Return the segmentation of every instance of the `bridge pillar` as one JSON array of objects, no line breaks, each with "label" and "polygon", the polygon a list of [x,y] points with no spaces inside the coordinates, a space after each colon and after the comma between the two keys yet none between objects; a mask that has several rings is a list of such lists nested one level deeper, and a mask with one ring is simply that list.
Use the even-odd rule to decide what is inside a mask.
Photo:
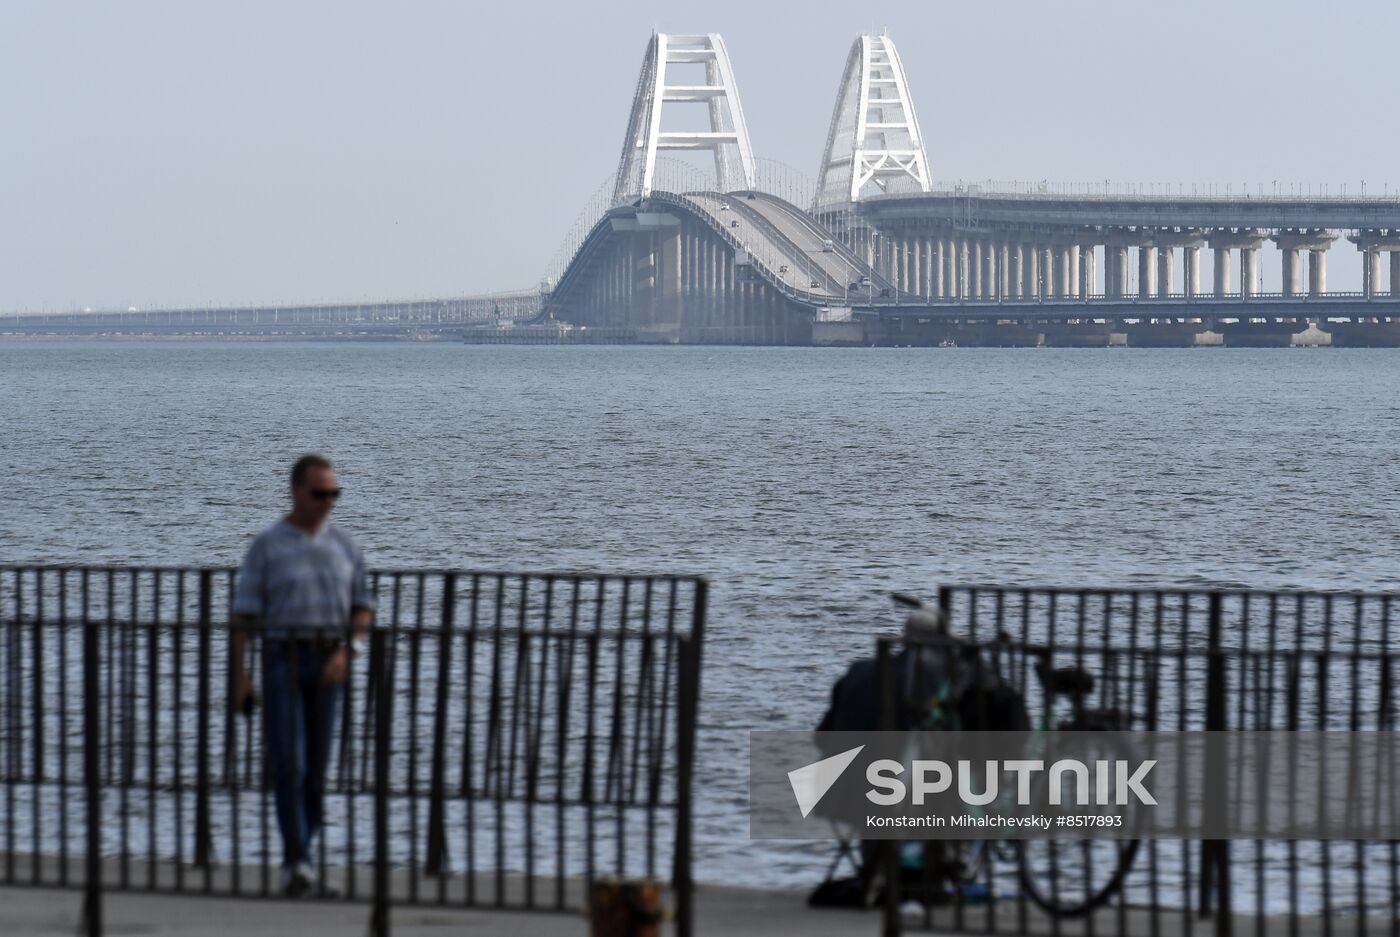
[{"label": "bridge pillar", "polygon": [[1301,291],[1302,280],[1300,267],[1301,251],[1296,248],[1288,247],[1281,250],[1282,270],[1282,292],[1284,296],[1297,296]]},{"label": "bridge pillar", "polygon": [[1097,285],[1096,260],[1095,248],[1094,244],[1083,244],[1080,248],[1080,297],[1086,299],[1095,293]]},{"label": "bridge pillar", "polygon": [[1209,235],[1207,242],[1215,252],[1215,265],[1214,286],[1217,297],[1227,295],[1232,285],[1231,251],[1240,250],[1241,270],[1239,295],[1246,297],[1254,295],[1257,291],[1257,251],[1263,241],[1263,236],[1256,231],[1245,229],[1234,231],[1220,228]]},{"label": "bridge pillar", "polygon": [[1129,259],[1129,248],[1125,245],[1116,245],[1112,248],[1114,260],[1114,279],[1115,297],[1120,298],[1127,298],[1129,291],[1130,276]]},{"label": "bridge pillar", "polygon": [[[1378,231],[1364,231],[1350,238],[1362,253],[1363,261],[1363,292],[1368,297],[1382,294],[1382,272],[1381,255],[1382,251],[1389,251],[1391,255],[1391,270],[1393,274],[1397,268],[1395,259],[1396,251],[1400,249],[1400,233],[1383,234]],[[1389,288],[1393,294],[1396,284],[1393,275]]]},{"label": "bridge pillar", "polygon": [[1025,252],[1022,244],[1018,242],[1011,249],[1011,259],[1012,269],[1010,275],[1010,295],[1016,299],[1025,298]]},{"label": "bridge pillar", "polygon": [[954,239],[950,237],[940,238],[940,254],[942,281],[940,292],[941,297],[947,299],[956,298],[957,290],[957,266],[956,245]]},{"label": "bridge pillar", "polygon": [[955,243],[956,259],[956,276],[955,297],[961,301],[970,298],[971,275],[970,266],[972,251],[971,245],[966,237],[959,237]]},{"label": "bridge pillar", "polygon": [[1053,298],[1055,294],[1055,275],[1056,261],[1054,248],[1047,246],[1039,247],[1041,274],[1041,294],[1043,298]]},{"label": "bridge pillar", "polygon": [[1240,249],[1241,265],[1241,279],[1240,292],[1242,297],[1252,297],[1258,294],[1258,281],[1259,277],[1258,258],[1258,247],[1244,247]]},{"label": "bridge pillar", "polygon": [[972,263],[970,282],[967,286],[975,301],[984,296],[981,292],[981,238],[974,238],[972,245],[972,251],[969,252]]},{"label": "bridge pillar", "polygon": [[1320,249],[1314,248],[1309,251],[1309,284],[1308,291],[1310,296],[1319,297],[1326,294],[1326,248]]},{"label": "bridge pillar", "polygon": [[1072,244],[1067,247],[1068,264],[1067,291],[1068,295],[1074,298],[1081,298],[1084,294],[1082,289],[1081,272],[1081,248],[1079,244]]},{"label": "bridge pillar", "polygon": [[912,284],[916,274],[914,267],[914,259],[911,255],[912,241],[908,238],[901,238],[898,242],[899,253],[898,262],[899,277],[898,286],[901,293],[908,293],[913,292]]},{"label": "bridge pillar", "polygon": [[1010,299],[1011,294],[1011,281],[1010,259],[1011,255],[1010,244],[1006,241],[1002,241],[998,246],[998,298],[1002,300]]},{"label": "bridge pillar", "polygon": [[940,255],[941,239],[935,238],[930,238],[926,240],[928,253],[926,294],[930,300],[938,298],[942,295],[942,259]]},{"label": "bridge pillar", "polygon": [[1214,293],[1217,297],[1226,295],[1230,286],[1231,274],[1231,249],[1227,247],[1216,247],[1214,251]]},{"label": "bridge pillar", "polygon": [[1001,280],[1004,267],[1002,263],[1001,246],[998,241],[989,239],[987,243],[987,250],[986,271],[987,275],[986,294],[988,299],[998,300],[1004,298],[1001,288]]},{"label": "bridge pillar", "polygon": [[984,299],[998,299],[997,283],[998,279],[997,261],[998,257],[998,249],[995,243],[989,240],[984,243],[983,289]]},{"label": "bridge pillar", "polygon": [[1400,251],[1396,250],[1389,251],[1389,290],[1392,297],[1400,296]]},{"label": "bridge pillar", "polygon": [[1039,249],[1033,244],[1028,242],[1025,246],[1024,283],[1024,295],[1027,300],[1034,300],[1040,296],[1039,289],[1040,276],[1039,271]]},{"label": "bridge pillar", "polygon": [[1056,294],[1057,298],[1070,298],[1073,294],[1072,266],[1071,257],[1071,247],[1067,245],[1060,245],[1055,250],[1057,260],[1055,278]]},{"label": "bridge pillar", "polygon": [[661,243],[664,273],[662,295],[668,323],[679,325],[683,317],[683,237],[681,228],[677,226],[668,230]]},{"label": "bridge pillar", "polygon": [[1140,299],[1149,299],[1154,297],[1156,293],[1156,248],[1149,244],[1139,244],[1138,249],[1138,295]]},{"label": "bridge pillar", "polygon": [[1189,299],[1200,295],[1200,245],[1188,245],[1183,248],[1183,291]]},{"label": "bridge pillar", "polygon": [[1170,297],[1174,273],[1174,247],[1169,244],[1158,245],[1158,266],[1156,288],[1156,297],[1165,298]]}]

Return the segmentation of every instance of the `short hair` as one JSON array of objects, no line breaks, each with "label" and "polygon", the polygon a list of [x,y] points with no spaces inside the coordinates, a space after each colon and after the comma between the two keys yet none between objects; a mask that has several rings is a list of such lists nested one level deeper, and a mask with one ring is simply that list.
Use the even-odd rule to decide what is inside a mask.
[{"label": "short hair", "polygon": [[334,469],[331,462],[323,456],[314,453],[304,455],[295,462],[291,470],[291,483],[294,487],[303,484],[309,469],[314,468]]}]

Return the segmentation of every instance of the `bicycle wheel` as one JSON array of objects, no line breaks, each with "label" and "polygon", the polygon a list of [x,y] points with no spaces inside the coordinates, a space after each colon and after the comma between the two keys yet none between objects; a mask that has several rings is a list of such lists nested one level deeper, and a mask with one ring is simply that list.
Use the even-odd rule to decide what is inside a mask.
[{"label": "bicycle wheel", "polygon": [[[1036,904],[1055,916],[1072,917],[1085,915],[1106,903],[1121,887],[1139,846],[1139,839],[1080,838],[1071,840],[1035,839],[1022,842],[1019,857],[1020,879],[1026,892]],[[1106,732],[1092,743],[1098,750],[1091,749],[1084,757],[1086,761],[1134,761],[1135,752],[1111,733]],[[1036,785],[1042,789],[1036,802],[1045,802],[1044,787],[1048,785],[1048,776],[1043,774]],[[1110,722],[1093,728],[1107,728]]]},{"label": "bicycle wheel", "polygon": [[1060,917],[1082,916],[1105,904],[1121,887],[1139,846],[1140,840],[1081,839],[1077,840],[1029,840],[1019,844],[1019,869],[1022,885],[1029,897],[1050,914]]}]

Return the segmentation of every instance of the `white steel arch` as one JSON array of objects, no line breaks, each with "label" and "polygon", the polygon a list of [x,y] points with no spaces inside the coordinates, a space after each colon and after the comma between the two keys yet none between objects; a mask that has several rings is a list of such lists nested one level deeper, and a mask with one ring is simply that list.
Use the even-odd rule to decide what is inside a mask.
[{"label": "white steel arch", "polygon": [[888,192],[930,192],[930,174],[922,137],[904,71],[893,40],[883,35],[861,35],[852,46],[841,81],[817,184],[816,207],[830,208],[859,201],[863,196]]},{"label": "white steel arch", "polygon": [[[711,150],[714,155],[717,188],[721,191],[756,188],[756,178],[754,158],[731,64],[722,38],[717,34],[683,36],[656,33],[651,37],[641,68],[614,189],[615,203],[650,195],[655,177],[658,150]],[[662,130],[663,106],[668,103],[707,103],[710,129],[706,131]],[[667,82],[667,65],[703,64],[705,73],[704,84],[677,85]]]}]

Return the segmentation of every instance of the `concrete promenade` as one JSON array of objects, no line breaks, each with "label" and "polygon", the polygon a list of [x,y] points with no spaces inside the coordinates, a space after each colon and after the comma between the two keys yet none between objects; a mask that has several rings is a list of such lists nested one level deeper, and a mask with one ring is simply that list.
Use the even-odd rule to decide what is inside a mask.
[{"label": "concrete promenade", "polygon": [[[361,902],[300,900],[296,901],[113,892],[104,897],[106,935],[155,935],[161,937],[208,937],[278,935],[301,937],[344,937],[366,933],[370,906]],[[697,890],[696,933],[726,937],[842,937],[880,934],[881,917],[878,911],[814,910],[805,906],[806,893],[701,885]],[[529,934],[533,937],[587,937],[589,923],[581,913],[561,913],[452,909],[427,906],[395,906],[390,917],[394,937],[437,937],[444,934],[499,935]],[[71,937],[78,932],[81,892],[40,887],[0,887],[0,934],[4,937]],[[1082,918],[1060,923],[1064,934],[1104,933],[1166,936],[1215,933],[1215,921],[1167,908],[1154,917],[1141,908],[1107,908],[1095,915],[1092,930]],[[984,907],[968,907],[962,931],[955,928],[950,908],[936,911],[933,930],[923,930],[917,916],[906,919],[906,932],[930,937],[960,933],[999,933],[1021,933],[1016,900],[999,902],[990,923]],[[1282,915],[1259,918],[1238,912],[1233,919],[1235,933],[1293,933],[1306,937],[1329,932],[1319,917],[1305,915],[1291,920]],[[1363,922],[1352,916],[1340,924],[1343,932],[1387,932],[1394,921],[1377,915]],[[1055,934],[1055,922],[1032,908],[1025,925],[1029,934]]]},{"label": "concrete promenade", "polygon": [[[343,937],[365,934],[370,910],[365,903],[270,900],[109,892],[103,899],[107,935],[162,935],[188,937],[291,935],[298,937]],[[815,911],[805,906],[805,893],[701,886],[697,890],[697,933],[739,937],[772,937],[777,934],[838,937],[879,933],[879,913],[829,910]],[[581,914],[504,911],[465,911],[412,906],[392,909],[392,934],[396,937],[436,937],[443,934],[500,935],[529,934],[539,937],[582,937],[588,933],[588,922]],[[77,933],[81,906],[80,891],[23,887],[0,889],[0,933],[6,937],[70,937]]]}]

